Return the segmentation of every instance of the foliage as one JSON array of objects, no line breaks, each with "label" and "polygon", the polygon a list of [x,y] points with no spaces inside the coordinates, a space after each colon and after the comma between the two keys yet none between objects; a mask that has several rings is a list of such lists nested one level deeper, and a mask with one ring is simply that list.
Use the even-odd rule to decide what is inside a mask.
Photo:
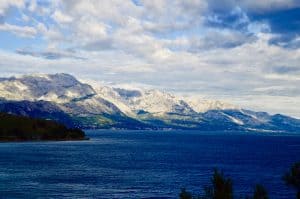
[{"label": "foliage", "polygon": [[230,178],[226,178],[223,173],[215,169],[213,175],[212,180],[211,178],[212,185],[204,188],[205,195],[201,198],[207,199],[211,198],[212,199],[232,199],[233,197],[233,195],[232,182]]},{"label": "foliage", "polygon": [[183,187],[181,190],[181,194],[180,192],[179,197],[181,199],[192,199],[193,198],[191,193],[186,191],[185,187],[184,189]]},{"label": "foliage", "polygon": [[253,195],[253,199],[266,199],[270,198],[268,196],[268,194],[265,188],[263,188],[265,187],[259,184],[258,183],[255,187],[254,193]]},{"label": "foliage", "polygon": [[293,164],[290,169],[283,177],[283,179],[287,185],[292,187],[296,189],[297,191],[297,198],[300,199],[300,162],[296,162],[298,163]]},{"label": "foliage", "polygon": [[41,140],[77,140],[86,138],[84,132],[79,129],[70,129],[63,125],[56,122],[50,120],[36,119],[31,118],[22,116],[17,116],[5,113],[0,113],[0,141],[18,141]]},{"label": "foliage", "polygon": [[[204,189],[204,194],[202,195],[194,196],[189,192],[185,190],[187,189],[181,189],[180,198],[181,199],[232,199],[234,198],[233,189],[233,185],[232,181],[229,177],[225,177],[225,175],[221,172],[216,169],[215,168],[213,175],[211,179],[211,183],[213,183],[209,186],[205,186]],[[268,194],[266,190],[263,186],[258,184],[257,186],[256,184],[254,191],[253,196],[249,197],[244,197],[247,199],[268,199]]]}]

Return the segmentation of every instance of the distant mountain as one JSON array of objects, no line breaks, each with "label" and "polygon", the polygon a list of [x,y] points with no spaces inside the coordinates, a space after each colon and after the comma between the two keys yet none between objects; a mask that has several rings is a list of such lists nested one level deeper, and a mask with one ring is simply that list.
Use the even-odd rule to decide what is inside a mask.
[{"label": "distant mountain", "polygon": [[3,78],[0,79],[0,111],[20,115],[54,120],[62,122],[70,127],[91,128],[110,128],[133,129],[189,129],[212,130],[230,130],[253,131],[300,131],[300,120],[295,119],[284,115],[272,115],[262,112],[256,112],[242,109],[233,105],[219,101],[176,96],[172,94],[153,89],[127,89],[80,82],[73,76],[66,74],[53,74],[51,75],[28,75],[19,77]]},{"label": "distant mountain", "polygon": [[130,118],[112,103],[106,100],[96,93],[91,86],[80,82],[72,76],[67,74],[56,74],[52,75],[28,75],[18,78],[14,77],[8,78],[2,78],[0,81],[0,111],[9,112],[14,114],[39,118],[51,119],[62,122],[67,125],[83,128],[110,128],[114,127],[119,128],[134,128],[147,127],[147,126],[134,119]]},{"label": "distant mountain", "polygon": [[60,103],[67,102],[73,99],[78,99],[84,97],[95,95],[95,93],[92,87],[86,84],[81,83],[72,76],[67,74],[56,74],[54,75],[26,75],[19,78],[14,77],[8,78],[2,78],[0,81],[0,96],[8,100],[23,100],[36,101],[40,100],[49,101]]},{"label": "distant mountain", "polygon": [[59,106],[54,103],[46,101],[14,101],[0,100],[0,112],[3,112],[15,115],[23,116],[28,117],[45,119],[50,120],[55,120],[60,122],[64,124],[69,127],[74,127],[75,125],[70,115],[61,110]]}]

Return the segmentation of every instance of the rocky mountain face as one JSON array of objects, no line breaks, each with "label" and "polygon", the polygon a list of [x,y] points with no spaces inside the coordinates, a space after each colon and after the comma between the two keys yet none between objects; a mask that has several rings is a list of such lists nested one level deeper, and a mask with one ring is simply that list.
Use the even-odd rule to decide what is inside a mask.
[{"label": "rocky mountain face", "polygon": [[272,131],[296,131],[300,130],[300,121],[290,117],[282,115],[272,115],[262,112],[257,112],[241,109],[233,105],[219,101],[175,96],[169,93],[157,90],[131,89],[118,88],[93,84],[82,83],[72,76],[67,74],[55,74],[51,75],[29,75],[18,77],[4,78],[0,79],[0,111],[14,114],[54,120],[61,122],[69,126],[84,128],[111,128],[134,129],[189,129],[212,130]]}]

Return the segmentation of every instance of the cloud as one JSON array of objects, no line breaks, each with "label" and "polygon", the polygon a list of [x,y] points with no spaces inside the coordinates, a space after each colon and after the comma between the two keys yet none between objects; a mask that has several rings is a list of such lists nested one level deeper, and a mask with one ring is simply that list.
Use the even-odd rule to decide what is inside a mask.
[{"label": "cloud", "polygon": [[270,40],[270,43],[275,45],[279,45],[286,48],[299,48],[299,43],[296,38],[299,38],[300,25],[299,27],[300,21],[300,8],[293,8],[295,9],[284,10],[272,13],[265,13],[256,15],[252,15],[255,20],[264,20],[268,22],[272,33],[277,34],[274,38]]},{"label": "cloud", "polygon": [[268,0],[264,1],[258,0],[223,0],[221,4],[220,1],[216,0],[209,0],[208,2],[207,0],[210,9],[214,11],[221,12],[225,12],[229,10],[231,10],[236,7],[239,7],[244,10],[248,12],[257,13],[262,13],[278,11],[282,10],[286,10],[300,7],[300,2],[297,0]]},{"label": "cloud", "polygon": [[0,3],[0,16],[4,16],[9,8],[14,7],[20,8],[24,6],[24,4],[25,4],[23,0],[1,0]]},{"label": "cloud", "polygon": [[85,58],[74,55],[74,52],[70,51],[59,51],[52,49],[53,50],[41,51],[43,52],[39,51],[35,52],[31,50],[21,49],[17,49],[16,52],[17,53],[21,55],[27,55],[35,57],[40,57],[51,60],[57,59],[68,58],[80,59],[84,59]]},{"label": "cloud", "polygon": [[66,0],[61,2],[58,6],[62,8],[64,12],[71,17],[80,18],[83,16],[89,16],[97,19],[100,21],[105,21],[108,23],[113,23],[118,25],[122,25],[128,19],[128,14],[131,16],[138,16],[140,12],[138,7],[131,1],[111,0],[105,0],[101,1],[95,0],[86,1],[78,0]]},{"label": "cloud", "polygon": [[[1,31],[8,31],[19,37],[24,37],[21,42],[14,44],[14,53],[10,52],[3,47],[0,51],[0,74],[28,73],[52,73],[63,72],[73,74],[81,78],[98,80],[120,84],[129,83],[149,85],[158,88],[179,93],[191,93],[236,102],[243,107],[265,108],[264,96],[276,106],[282,105],[281,112],[290,112],[287,101],[300,96],[300,90],[292,86],[300,84],[299,74],[300,50],[299,30],[296,25],[299,18],[297,13],[298,1],[290,0],[271,0],[267,1],[249,0],[225,0],[221,3],[216,0],[155,0],[151,1],[95,0],[60,0],[46,1],[31,1],[21,5],[6,4],[0,8],[7,13],[10,9],[14,8],[9,16],[5,16],[0,24]],[[293,101],[294,105],[300,106],[299,102]],[[269,106],[267,110],[273,110]]]},{"label": "cloud", "polygon": [[271,69],[276,73],[281,74],[286,74],[300,72],[300,67],[296,67],[284,66],[276,66]]},{"label": "cloud", "polygon": [[206,23],[211,26],[239,29],[247,27],[250,22],[250,20],[246,12],[239,7],[235,7],[233,8],[227,12],[219,12],[213,13],[210,15],[208,15]]},{"label": "cloud", "polygon": [[6,23],[2,23],[4,24],[0,24],[0,31],[7,31],[11,32],[16,35],[23,37],[29,37],[33,38],[37,33],[36,29],[32,27],[28,26],[19,26]]},{"label": "cloud", "polygon": [[73,21],[72,17],[69,16],[64,14],[59,10],[56,10],[52,15],[51,17],[57,22],[60,24],[69,23]]},{"label": "cloud", "polygon": [[209,31],[208,32],[203,38],[194,40],[191,40],[191,45],[190,43],[191,49],[189,49],[193,52],[200,50],[208,50],[214,48],[232,48],[245,44],[249,42],[253,42],[257,39],[254,35],[250,34],[244,34],[237,31],[226,30],[218,30],[214,29]]},{"label": "cloud", "polygon": [[271,32],[278,35],[276,37],[273,41],[272,39],[272,44],[279,45],[283,41],[287,43],[284,47],[295,47],[295,45],[289,45],[288,43],[295,38],[298,34],[300,30],[299,26],[300,8],[300,2],[296,0],[269,0],[271,1],[245,0],[238,1],[232,0],[226,0],[221,4],[217,1],[213,0],[209,2],[209,11],[207,17],[205,21],[208,26],[223,28],[229,28],[245,32],[253,31],[253,25],[260,24],[261,31],[267,32]]},{"label": "cloud", "polygon": [[272,12],[278,10],[283,10],[290,9],[298,7],[300,7],[300,5],[299,1],[295,0],[270,0],[266,1],[254,0],[242,0],[241,2],[241,6],[245,8],[254,12],[263,12],[267,11]]},{"label": "cloud", "polygon": [[207,2],[203,0],[189,0],[185,1],[177,0],[169,0],[161,1],[159,0],[149,1],[141,1],[141,5],[144,7],[143,12],[143,16],[144,20],[143,25],[145,30],[156,33],[163,33],[173,31],[177,31],[189,29],[202,23],[204,14],[207,7]]}]

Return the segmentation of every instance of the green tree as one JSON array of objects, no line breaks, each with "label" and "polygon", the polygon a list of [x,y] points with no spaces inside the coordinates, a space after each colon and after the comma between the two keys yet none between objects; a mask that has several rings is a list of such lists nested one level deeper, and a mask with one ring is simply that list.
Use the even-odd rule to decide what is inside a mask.
[{"label": "green tree", "polygon": [[215,168],[214,173],[212,179],[211,178],[212,185],[204,188],[204,192],[205,192],[204,196],[200,198],[207,199],[231,199],[233,198],[233,194],[232,181],[230,178],[226,178],[223,173],[224,172],[220,172],[216,169]]},{"label": "green tree", "polygon": [[180,195],[179,193],[179,198],[182,199],[192,199],[192,195],[189,191],[188,193],[185,188],[182,188],[181,191]]},{"label": "green tree", "polygon": [[253,199],[268,199],[268,197],[269,199],[268,194],[265,188],[263,188],[265,187],[259,184],[258,183],[255,187],[253,197]]},{"label": "green tree", "polygon": [[300,162],[296,162],[298,163],[293,164],[290,169],[283,177],[283,179],[287,185],[292,187],[296,189],[297,193],[297,199],[300,199]]},{"label": "green tree", "polygon": [[[180,196],[179,194],[180,199],[232,199],[234,198],[233,191],[233,184],[231,178],[227,177],[221,172],[216,169],[215,168],[213,175],[211,179],[211,185],[207,186],[204,187],[204,194],[202,195],[193,195],[185,189],[181,189],[181,191]],[[247,196],[244,198],[249,199],[269,199],[268,194],[263,185],[257,184],[254,189],[253,195],[251,196]]]}]

